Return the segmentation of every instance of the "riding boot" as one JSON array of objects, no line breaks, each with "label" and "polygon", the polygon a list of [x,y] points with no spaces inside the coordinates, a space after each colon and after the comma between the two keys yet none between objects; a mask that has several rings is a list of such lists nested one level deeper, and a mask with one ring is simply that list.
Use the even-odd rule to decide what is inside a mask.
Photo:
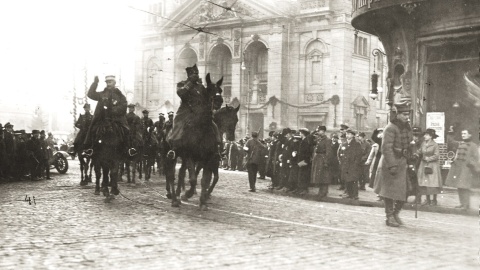
[{"label": "riding boot", "polygon": [[394,199],[384,198],[385,209],[386,217],[386,225],[389,226],[394,227],[398,227],[400,226],[394,217]]},{"label": "riding boot", "polygon": [[404,225],[403,221],[400,219],[399,214],[402,208],[403,208],[404,202],[402,201],[394,201],[394,211],[393,215],[396,222],[400,225]]}]

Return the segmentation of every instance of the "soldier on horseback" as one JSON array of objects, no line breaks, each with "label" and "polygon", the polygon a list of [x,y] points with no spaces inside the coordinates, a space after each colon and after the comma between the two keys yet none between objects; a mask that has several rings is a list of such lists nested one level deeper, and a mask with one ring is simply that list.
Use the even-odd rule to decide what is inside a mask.
[{"label": "soldier on horseback", "polygon": [[107,83],[107,87],[102,92],[96,92],[99,81],[98,76],[96,76],[88,92],[87,96],[93,100],[98,101],[97,105],[95,109],[92,121],[87,133],[84,143],[87,149],[86,153],[90,156],[93,152],[92,145],[104,132],[109,131],[120,135],[122,141],[121,145],[123,146],[122,153],[126,153],[126,149],[128,145],[129,127],[126,119],[127,103],[126,98],[119,89],[115,87],[116,81],[114,76],[106,76],[105,82]]},{"label": "soldier on horseback", "polygon": [[188,79],[177,84],[177,94],[187,106],[180,106],[173,121],[173,128],[171,133],[169,136],[169,143],[179,146],[189,144],[189,139],[185,132],[189,131],[188,126],[197,121],[199,121],[195,124],[201,124],[212,125],[220,152],[222,148],[222,139],[217,127],[213,121],[213,110],[217,109],[219,101],[216,97],[212,102],[211,110],[206,114],[199,105],[200,105],[208,94],[206,89],[201,82],[196,64],[192,67],[187,67],[186,70]]},{"label": "soldier on horseback", "polygon": [[74,148],[76,154],[78,150],[82,145],[85,139],[90,125],[93,118],[92,114],[90,112],[90,104],[86,103],[83,107],[85,112],[84,114],[81,114],[75,124],[75,127],[79,129],[79,131],[74,141]]},{"label": "soldier on horseback", "polygon": [[142,122],[141,120],[142,125],[142,129],[144,138],[146,138],[147,134],[149,129],[154,126],[153,120],[148,117],[149,113],[149,111],[145,109],[145,110],[142,111],[143,115]]}]

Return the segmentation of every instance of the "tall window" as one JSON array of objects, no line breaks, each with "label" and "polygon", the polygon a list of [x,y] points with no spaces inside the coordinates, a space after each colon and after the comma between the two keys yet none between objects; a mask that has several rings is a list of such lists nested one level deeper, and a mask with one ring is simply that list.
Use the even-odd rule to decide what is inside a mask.
[{"label": "tall window", "polygon": [[360,55],[364,56],[368,56],[368,42],[367,38],[356,35],[355,37],[354,46],[354,53]]},{"label": "tall window", "polygon": [[317,92],[321,91],[321,86],[325,83],[323,74],[324,70],[325,58],[326,49],[323,43],[317,40],[310,43],[307,47],[305,53],[305,87],[305,92]]}]

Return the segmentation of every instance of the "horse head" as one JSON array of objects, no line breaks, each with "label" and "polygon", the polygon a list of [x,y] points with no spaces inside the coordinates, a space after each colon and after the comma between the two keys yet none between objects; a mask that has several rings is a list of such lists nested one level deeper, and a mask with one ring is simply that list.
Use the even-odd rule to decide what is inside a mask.
[{"label": "horse head", "polygon": [[235,141],[235,132],[236,126],[238,122],[238,118],[237,114],[239,110],[240,105],[236,108],[227,105],[216,111],[214,115],[214,121],[219,129],[220,133],[226,134],[227,140],[231,141]]},{"label": "horse head", "polygon": [[223,99],[222,94],[223,90],[222,90],[221,86],[223,82],[223,77],[218,81],[215,83],[212,82],[210,77],[210,73],[208,73],[206,77],[207,87],[206,87],[209,98],[212,99],[213,107],[213,109],[217,110],[220,109],[223,103]]}]

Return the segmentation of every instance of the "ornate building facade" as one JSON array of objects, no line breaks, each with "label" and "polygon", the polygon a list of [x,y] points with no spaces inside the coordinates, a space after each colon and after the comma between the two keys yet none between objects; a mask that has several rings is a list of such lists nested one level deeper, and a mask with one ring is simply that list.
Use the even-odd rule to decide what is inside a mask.
[{"label": "ornate building facade", "polygon": [[[326,125],[329,130],[335,130],[343,123],[359,130],[369,131],[387,123],[387,108],[380,100],[384,99],[382,90],[386,76],[386,62],[382,54],[372,55],[372,49],[384,49],[376,37],[365,32],[356,31],[350,24],[352,7],[351,0],[319,0],[287,1],[247,0],[207,1],[203,0],[181,1],[156,1],[150,7],[150,12],[159,16],[150,15],[145,22],[142,43],[137,58],[135,91],[134,98],[137,103],[155,113],[178,109],[180,100],[176,94],[176,83],[187,78],[185,68],[197,64],[202,79],[209,72],[215,82],[222,77],[225,103],[235,106],[241,106],[237,134],[242,136],[247,132],[260,130],[263,137],[272,129],[279,129],[287,126],[295,129],[305,127],[312,129],[318,125]],[[378,81],[379,95],[375,100],[370,98],[372,83],[370,79],[373,72],[381,77]]]}]

